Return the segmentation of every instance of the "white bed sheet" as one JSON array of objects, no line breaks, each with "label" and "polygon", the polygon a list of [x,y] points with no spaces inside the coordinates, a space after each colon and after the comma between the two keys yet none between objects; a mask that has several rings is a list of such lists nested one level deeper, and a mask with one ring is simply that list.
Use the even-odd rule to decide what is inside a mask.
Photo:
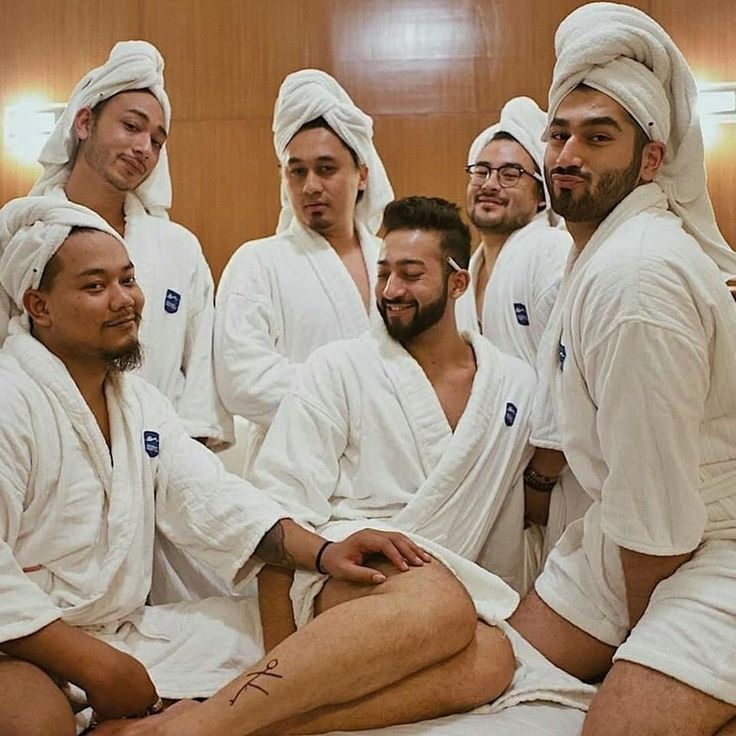
[{"label": "white bed sheet", "polygon": [[456,715],[417,723],[365,731],[343,732],[333,732],[328,736],[580,736],[585,713],[579,710],[547,702],[536,702],[517,705],[497,713],[484,712],[480,709],[472,713]]}]

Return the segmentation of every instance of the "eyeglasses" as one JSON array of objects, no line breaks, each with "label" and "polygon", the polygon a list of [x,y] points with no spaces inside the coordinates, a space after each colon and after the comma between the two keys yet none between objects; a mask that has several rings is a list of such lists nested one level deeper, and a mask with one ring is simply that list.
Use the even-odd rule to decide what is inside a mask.
[{"label": "eyeglasses", "polygon": [[497,178],[499,186],[503,188],[511,188],[517,185],[522,175],[525,174],[541,182],[541,176],[534,172],[529,172],[520,165],[512,164],[507,164],[497,167],[493,167],[483,163],[476,163],[465,167],[466,172],[469,174],[471,183],[478,186],[483,186],[490,178],[493,172],[497,172]]}]

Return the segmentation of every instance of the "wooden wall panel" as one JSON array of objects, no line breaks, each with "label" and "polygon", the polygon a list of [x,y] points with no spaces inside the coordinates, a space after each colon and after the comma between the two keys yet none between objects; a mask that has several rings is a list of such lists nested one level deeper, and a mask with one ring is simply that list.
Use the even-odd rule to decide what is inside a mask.
[{"label": "wooden wall panel", "polygon": [[[553,36],[557,24],[583,0],[269,0],[25,0],[0,0],[0,23],[8,30],[0,49],[0,105],[4,107],[19,92],[38,91],[53,99],[65,99],[83,72],[103,61],[116,40],[144,37],[157,45],[166,58],[166,80],[174,111],[170,145],[174,191],[172,216],[198,233],[216,277],[231,253],[241,242],[273,232],[278,211],[278,177],[271,142],[271,116],[277,90],[286,73],[305,67],[320,67],[336,76],[360,106],[374,117],[377,144],[398,194],[436,194],[463,203],[465,189],[464,166],[468,146],[478,131],[493,121],[507,98],[526,93],[544,107],[554,59]],[[736,44],[729,33],[736,22],[736,5],[729,0],[702,0],[694,14],[690,0],[634,0],[630,3],[650,13],[669,30],[703,79],[729,80],[736,65]],[[709,154],[710,186],[723,231],[736,241],[736,126],[722,126],[720,144]],[[39,171],[3,156],[0,168],[0,201],[24,194]]]},{"label": "wooden wall panel", "polygon": [[[703,82],[715,82],[736,81],[736,41],[732,32],[736,25],[736,4],[729,0],[709,0],[699,3],[695,12],[692,3],[685,0],[651,0],[651,15],[666,28],[683,52],[698,79]],[[709,178],[709,189],[719,225],[726,239],[732,246],[736,246],[736,124],[718,125],[713,143],[707,147],[706,160]]]}]

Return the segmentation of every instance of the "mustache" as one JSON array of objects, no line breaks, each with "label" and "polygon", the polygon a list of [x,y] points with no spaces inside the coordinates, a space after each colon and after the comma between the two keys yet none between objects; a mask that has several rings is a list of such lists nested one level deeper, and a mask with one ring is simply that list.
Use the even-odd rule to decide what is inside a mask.
[{"label": "mustache", "polygon": [[141,321],[141,311],[134,311],[124,316],[118,317],[112,320],[110,320],[104,323],[105,326],[113,326],[124,322],[133,319],[138,326]]},{"label": "mustache", "polygon": [[574,176],[588,180],[592,177],[589,173],[584,172],[580,167],[571,166],[567,167],[557,166],[548,171],[550,176],[555,175]]}]

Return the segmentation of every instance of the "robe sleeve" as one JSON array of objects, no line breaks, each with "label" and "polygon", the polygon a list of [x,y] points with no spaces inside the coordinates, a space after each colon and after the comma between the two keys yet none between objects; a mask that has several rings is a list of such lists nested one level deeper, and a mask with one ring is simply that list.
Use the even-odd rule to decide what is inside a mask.
[{"label": "robe sleeve", "polygon": [[213,361],[212,335],[214,324],[214,287],[211,273],[202,253],[200,244],[194,235],[185,230],[185,235],[193,240],[194,261],[195,265],[190,284],[187,317],[187,330],[181,368],[184,378],[181,394],[178,399],[176,408],[184,423],[187,433],[192,437],[204,437],[209,439],[212,445],[225,445],[234,443],[234,430],[231,417],[227,413],[216,390]]},{"label": "robe sleeve", "polygon": [[217,456],[188,436],[172,408],[166,406],[167,416],[161,427],[161,456],[156,481],[156,523],[159,530],[175,544],[184,548],[198,560],[212,569],[228,584],[240,583],[258,571],[261,563],[251,558],[258,544],[268,530],[280,519],[291,516],[278,505],[242,478],[227,472]]},{"label": "robe sleeve", "polygon": [[215,368],[218,391],[227,410],[263,427],[269,426],[298,368],[278,348],[283,338],[278,297],[271,287],[269,275],[258,259],[246,251],[247,244],[234,255],[224,272],[218,289],[214,339],[217,358]]},{"label": "robe sleeve", "polygon": [[347,389],[331,355],[330,345],[314,352],[297,376],[292,390],[288,393],[277,412],[254,467],[253,483],[289,511],[290,517],[303,524],[318,528],[330,520],[332,511],[330,500],[337,486],[340,474],[339,461],[348,446],[350,420]]},{"label": "robe sleeve", "polygon": [[559,289],[567,258],[568,251],[571,246],[568,236],[561,232],[552,229],[542,230],[544,234],[543,242],[538,245],[547,251],[542,257],[538,259],[535,277],[533,310],[534,316],[531,326],[533,331],[532,338],[535,349],[538,352],[542,337],[552,311]]},{"label": "robe sleeve", "polygon": [[625,319],[584,356],[584,371],[592,399],[597,406],[596,427],[607,473],[601,489],[601,523],[604,533],[621,547],[645,554],[665,556],[689,553],[701,542],[707,518],[704,501],[699,491],[700,429],[709,382],[708,351],[703,336],[640,319]]},{"label": "robe sleeve", "polygon": [[[0,641],[7,641],[32,634],[61,617],[62,613],[50,597],[28,578],[14,554],[14,549],[21,530],[26,499],[26,489],[31,484],[32,468],[32,440],[30,436],[30,419],[22,398],[9,396],[10,392],[6,390],[0,394],[0,408],[3,418],[0,424]],[[0,381],[6,380],[4,376],[0,376]]]}]

